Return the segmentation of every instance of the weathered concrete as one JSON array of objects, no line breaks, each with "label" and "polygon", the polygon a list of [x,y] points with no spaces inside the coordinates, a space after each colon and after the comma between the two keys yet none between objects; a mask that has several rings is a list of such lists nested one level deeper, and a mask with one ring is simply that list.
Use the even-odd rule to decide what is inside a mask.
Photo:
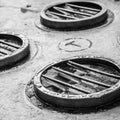
[{"label": "weathered concrete", "polygon": [[[80,31],[62,32],[56,31],[42,30],[35,27],[34,21],[39,18],[39,13],[43,7],[47,4],[57,0],[18,0],[20,1],[12,0],[0,0],[0,31],[13,32],[16,34],[22,34],[28,38],[30,42],[31,50],[31,55],[29,59],[25,63],[11,69],[4,71],[0,72],[0,120],[120,120],[120,106],[115,107],[111,109],[103,111],[100,111],[96,113],[84,114],[75,114],[61,113],[56,111],[48,110],[44,108],[42,109],[38,109],[27,100],[25,94],[25,89],[26,85],[31,79],[38,69],[44,66],[49,63],[58,59],[61,59],[78,55],[89,55],[100,56],[110,58],[116,61],[120,66],[120,7],[120,2],[114,2],[114,0],[95,0],[101,2],[107,6],[115,15],[114,21],[109,25],[104,27],[86,30]],[[66,52],[63,50],[59,50],[58,44],[62,41],[70,38],[83,38],[91,40],[92,46],[89,48],[82,51],[74,52]],[[29,10],[24,9],[27,5]]]}]

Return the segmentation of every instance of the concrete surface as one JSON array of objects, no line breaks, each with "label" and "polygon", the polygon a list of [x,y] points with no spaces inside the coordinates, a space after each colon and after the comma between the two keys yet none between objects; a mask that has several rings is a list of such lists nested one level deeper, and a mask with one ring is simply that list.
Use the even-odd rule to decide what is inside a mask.
[{"label": "concrete surface", "polygon": [[[114,21],[110,25],[103,27],[95,28],[87,30],[79,31],[74,31],[68,32],[43,30],[39,29],[35,26],[34,22],[39,19],[39,13],[43,7],[47,4],[59,0],[18,0],[20,1],[12,0],[0,0],[0,32],[5,32],[9,33],[13,32],[16,34],[21,34],[28,38],[30,43],[31,49],[31,54],[29,59],[25,62],[10,69],[6,70],[0,72],[0,120],[120,120],[120,107],[119,105],[115,107],[108,110],[99,111],[95,113],[93,112],[88,114],[84,114],[80,113],[76,114],[63,113],[52,110],[44,109],[39,109],[29,102],[26,97],[25,93],[25,89],[27,84],[35,74],[37,70],[46,65],[50,63],[59,59],[63,59],[69,57],[81,55],[90,55],[106,57],[115,60],[120,66],[120,22],[120,2],[116,2],[113,0],[93,0],[101,2],[106,5],[107,8],[111,10],[114,14]],[[88,39],[92,42],[92,46],[84,50],[68,52],[63,50],[59,49],[59,44],[65,40],[73,38],[81,38]],[[28,10],[24,9],[27,7]]]}]

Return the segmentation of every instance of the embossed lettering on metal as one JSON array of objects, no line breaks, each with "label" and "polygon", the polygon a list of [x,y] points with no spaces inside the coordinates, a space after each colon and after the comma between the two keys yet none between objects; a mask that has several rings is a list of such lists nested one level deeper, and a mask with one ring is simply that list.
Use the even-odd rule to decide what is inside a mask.
[{"label": "embossed lettering on metal", "polygon": [[52,106],[68,108],[90,107],[102,105],[110,102],[119,96],[120,88],[120,67],[113,61],[105,58],[97,57],[91,57],[85,56],[87,57],[77,57],[70,59],[64,60],[51,64],[47,66],[37,73],[35,77],[34,78],[34,87],[35,93],[39,98],[48,103],[54,105]]},{"label": "embossed lettering on metal", "polygon": [[63,50],[67,52],[76,52],[85,50],[91,47],[92,45],[92,41],[88,39],[82,38],[68,38],[60,42],[58,46],[60,50]]}]

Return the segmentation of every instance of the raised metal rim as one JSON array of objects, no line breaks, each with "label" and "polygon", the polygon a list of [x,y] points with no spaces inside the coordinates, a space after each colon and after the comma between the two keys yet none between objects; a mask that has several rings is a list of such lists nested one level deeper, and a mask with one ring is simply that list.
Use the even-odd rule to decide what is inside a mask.
[{"label": "raised metal rim", "polygon": [[[108,17],[104,22],[91,27],[86,28],[88,29],[84,28],[79,30],[87,30],[95,28],[93,29],[99,29],[103,27],[105,27],[113,22],[114,18],[114,14],[111,12],[113,11],[107,10]],[[59,29],[49,28],[41,24],[40,25],[40,20],[38,19],[36,19],[34,23],[37,28],[47,32],[51,32],[62,31],[60,30],[64,31],[61,29]],[[69,31],[73,31],[74,30],[75,31],[79,29],[71,29],[67,30],[69,29],[64,29],[65,32]]]},{"label": "raised metal rim", "polygon": [[[50,67],[51,66],[56,64],[59,62],[56,62],[49,65],[38,72],[34,78],[34,88],[36,95],[42,99],[46,102],[47,102],[56,106],[68,107],[68,108],[85,107],[91,107],[101,105],[109,102],[113,100],[119,96],[120,88],[120,81],[111,87],[107,89],[103,90],[102,91],[90,94],[80,95],[67,95],[58,93],[51,91],[50,91],[43,86],[42,85],[40,81],[40,77],[43,71]],[[80,57],[76,57],[72,58],[71,59],[77,59],[75,58],[83,59],[81,58],[89,59],[93,59],[105,61],[110,63],[114,65],[119,69],[120,69],[120,66],[114,61],[107,58],[98,57],[90,56],[85,56]],[[70,59],[70,58],[69,59],[58,61],[61,62],[62,62]]]},{"label": "raised metal rim", "polygon": [[22,42],[22,44],[20,48],[9,55],[6,55],[0,58],[0,67],[6,66],[7,65],[11,65],[11,64],[16,62],[20,60],[29,54],[30,50],[29,46],[29,42],[27,38],[26,38],[22,35],[20,34],[16,36],[16,35],[13,34],[15,33],[10,34],[4,33],[4,32],[0,34],[0,36],[4,35],[2,36],[8,36],[13,37],[17,39],[19,38]]},{"label": "raised metal rim", "polygon": [[[83,0],[77,1],[70,1],[72,0],[68,1],[60,2],[58,4],[58,2],[50,4],[43,8],[41,12],[40,19],[41,23],[46,26],[48,27],[61,29],[65,29],[69,26],[72,28],[84,27],[88,25],[94,25],[103,21],[107,18],[108,14],[107,16],[107,10],[104,5],[98,2],[92,1],[81,1]],[[60,20],[54,19],[47,17],[47,15],[45,13],[46,10],[51,7],[55,5],[62,4],[62,3],[66,3],[67,2],[73,3],[76,2],[83,2],[96,4],[101,7],[101,11],[95,15],[91,17],[85,18],[81,20]],[[63,25],[64,23],[64,27]]]}]

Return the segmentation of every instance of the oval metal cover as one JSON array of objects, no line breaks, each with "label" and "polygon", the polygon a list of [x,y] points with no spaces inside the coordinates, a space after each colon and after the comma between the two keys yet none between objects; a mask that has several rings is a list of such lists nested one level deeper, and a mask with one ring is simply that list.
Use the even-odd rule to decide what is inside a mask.
[{"label": "oval metal cover", "polygon": [[49,27],[49,28],[62,29],[69,29],[67,30],[74,29],[82,29],[89,28],[98,24],[105,21],[107,18],[108,17],[107,10],[104,6],[103,4],[93,1],[67,1],[69,2],[64,2],[54,3],[47,6],[41,11],[40,20],[43,25]]},{"label": "oval metal cover", "polygon": [[34,87],[35,93],[38,97],[44,101],[57,107],[72,108],[76,108],[81,107],[85,108],[86,107],[90,107],[102,105],[110,102],[119,96],[120,88],[120,83],[119,78],[120,80],[120,74],[119,72],[120,68],[115,62],[105,58],[95,57],[91,57],[85,56],[87,57],[76,57],[74,58],[61,61],[51,64],[39,71],[34,78]]},{"label": "oval metal cover", "polygon": [[29,49],[29,45],[28,41],[25,37],[21,36],[22,35],[17,36],[10,34],[6,34],[2,33],[4,34],[0,34],[0,67],[2,67],[8,65],[13,65],[11,64],[15,63],[23,58],[28,55],[30,51]]}]

